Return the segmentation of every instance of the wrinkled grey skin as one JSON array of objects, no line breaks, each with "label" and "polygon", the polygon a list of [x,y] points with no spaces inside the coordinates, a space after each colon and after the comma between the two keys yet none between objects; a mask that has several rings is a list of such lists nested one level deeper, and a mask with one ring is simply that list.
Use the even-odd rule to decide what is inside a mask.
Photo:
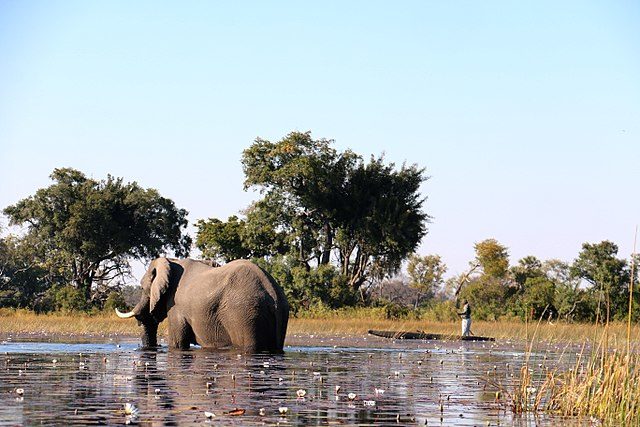
[{"label": "wrinkled grey skin", "polygon": [[168,344],[170,348],[186,349],[193,343],[208,348],[219,348],[234,347],[248,353],[263,352],[282,352],[288,323],[289,307],[284,292],[271,276],[254,263],[244,260],[233,261],[221,267],[212,267],[210,263],[195,260],[158,258],[154,260],[141,280],[143,291],[140,301],[129,315],[135,317],[143,327],[142,346],[148,348],[157,346],[157,327],[164,319],[168,319]]}]

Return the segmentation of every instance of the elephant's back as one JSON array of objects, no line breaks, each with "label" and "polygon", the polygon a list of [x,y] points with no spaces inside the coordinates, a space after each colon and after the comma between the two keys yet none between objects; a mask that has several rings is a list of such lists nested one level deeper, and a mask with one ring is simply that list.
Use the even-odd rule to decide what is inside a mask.
[{"label": "elephant's back", "polygon": [[268,273],[256,264],[247,260],[236,260],[217,268],[219,274],[223,276],[222,283],[227,286],[243,288],[257,292],[265,292],[276,301],[282,300],[284,293],[273,277]]}]

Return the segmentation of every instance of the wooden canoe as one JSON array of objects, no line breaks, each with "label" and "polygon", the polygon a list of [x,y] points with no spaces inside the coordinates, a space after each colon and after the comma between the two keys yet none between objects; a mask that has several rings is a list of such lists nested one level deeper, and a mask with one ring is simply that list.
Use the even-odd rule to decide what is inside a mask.
[{"label": "wooden canoe", "polygon": [[443,334],[426,333],[421,331],[395,331],[373,330],[369,330],[368,333],[380,337],[398,339],[410,339],[433,340],[452,340],[475,341],[495,341],[495,338],[491,337],[477,336],[467,336]]}]

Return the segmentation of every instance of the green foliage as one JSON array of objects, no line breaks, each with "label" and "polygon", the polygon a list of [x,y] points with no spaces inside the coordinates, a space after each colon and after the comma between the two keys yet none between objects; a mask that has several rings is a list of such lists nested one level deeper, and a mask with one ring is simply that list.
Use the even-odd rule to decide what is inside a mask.
[{"label": "green foliage", "polygon": [[117,308],[121,310],[125,310],[129,308],[122,293],[114,290],[109,293],[104,303],[103,310],[107,312],[111,313]]},{"label": "green foliage", "polygon": [[67,312],[74,312],[85,311],[89,308],[89,304],[81,290],[69,285],[65,286],[52,288],[49,292],[53,300],[53,309],[58,311]]},{"label": "green foliage", "polygon": [[346,279],[333,265],[322,265],[315,269],[311,269],[298,265],[288,257],[278,256],[268,259],[256,259],[255,261],[271,274],[279,283],[283,287],[291,308],[294,313],[302,309],[307,309],[314,305],[320,304],[332,308],[336,308],[345,305],[355,305],[358,300],[358,294],[353,288],[349,287]]},{"label": "green foliage", "polygon": [[371,158],[368,163],[351,151],[339,152],[332,147],[333,141],[324,139],[313,140],[310,133],[292,132],[276,143],[259,138],[243,153],[242,162],[245,174],[245,188],[258,187],[264,197],[246,209],[246,219],[230,218],[226,223],[212,218],[198,223],[197,245],[208,256],[226,260],[242,257],[269,258],[285,256],[290,267],[287,277],[292,300],[311,305],[314,298],[320,298],[328,304],[349,303],[367,280],[375,280],[398,271],[402,262],[416,247],[426,232],[426,223],[430,217],[421,211],[424,200],[419,195],[419,187],[426,179],[423,168],[403,165],[398,171],[394,164],[385,164],[382,158]]},{"label": "green foliage", "polygon": [[601,319],[623,319],[627,316],[628,302],[628,288],[630,281],[630,272],[625,260],[617,259],[618,246],[608,240],[595,244],[584,243],[578,257],[574,262],[571,269],[573,274],[589,283],[591,295],[596,295],[599,302],[597,309],[597,316]]},{"label": "green foliage", "polygon": [[500,244],[494,239],[488,239],[475,244],[474,248],[476,253],[476,261],[482,268],[484,275],[493,278],[505,278],[507,274],[509,265],[508,255],[508,249],[504,246]]},{"label": "green foliage", "polygon": [[431,255],[419,256],[413,253],[409,258],[407,267],[407,271],[410,281],[409,285],[417,289],[428,298],[432,298],[438,289],[443,285],[444,281],[443,277],[447,270],[446,266],[438,255]]},{"label": "green foliage", "polygon": [[506,303],[509,297],[510,290],[508,286],[501,282],[495,279],[482,277],[472,281],[461,289],[459,300],[465,299],[471,304],[473,318],[480,320],[496,320],[507,313],[507,307]]},{"label": "green foliage", "polygon": [[35,264],[29,255],[31,250],[27,241],[18,239],[14,236],[8,236],[0,240],[0,307],[33,308],[33,304],[36,298],[46,290],[46,284],[44,278],[45,273],[42,268]]},{"label": "green foliage", "polygon": [[212,259],[227,262],[237,259],[249,258],[251,253],[249,249],[245,248],[242,241],[242,234],[245,227],[245,221],[239,220],[237,216],[230,216],[226,223],[214,218],[205,221],[200,219],[196,225],[198,228],[196,243],[197,248],[201,250],[204,258]]},{"label": "green foliage", "polygon": [[98,281],[106,282],[129,272],[129,258],[153,258],[168,250],[173,250],[178,257],[188,255],[191,242],[190,237],[182,232],[187,224],[185,209],[177,209],[172,201],[159,195],[155,189],[143,189],[136,183],[124,183],[122,179],[108,176],[106,180],[97,181],[89,178],[79,171],[68,168],[54,169],[51,177],[55,184],[39,190],[36,194],[4,209],[12,225],[26,225],[27,232],[23,240],[30,249],[29,258],[33,264],[44,270],[46,282],[49,286],[69,283],[82,292],[86,302],[91,298],[92,285]]},{"label": "green foliage", "polygon": [[516,283],[521,286],[524,286],[526,281],[533,278],[544,277],[544,273],[542,267],[542,262],[537,258],[533,256],[528,256],[523,258],[518,261],[518,265],[511,268],[511,273]]},{"label": "green foliage", "polygon": [[549,280],[543,277],[529,277],[524,284],[524,292],[521,298],[521,304],[526,311],[525,315],[530,316],[531,319],[540,319],[543,315],[547,317],[555,312],[554,304],[555,290],[555,285]]},{"label": "green foliage", "polygon": [[437,301],[432,300],[424,307],[420,308],[420,318],[431,321],[442,322],[457,322],[460,318],[457,312],[459,311],[456,309],[455,302],[451,300]]}]

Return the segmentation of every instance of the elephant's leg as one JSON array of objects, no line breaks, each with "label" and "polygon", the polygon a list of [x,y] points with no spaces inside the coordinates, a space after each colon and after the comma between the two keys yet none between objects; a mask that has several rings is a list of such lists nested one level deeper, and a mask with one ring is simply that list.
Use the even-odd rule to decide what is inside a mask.
[{"label": "elephant's leg", "polygon": [[276,336],[275,319],[267,313],[263,312],[259,312],[259,308],[255,308],[242,311],[240,310],[228,313],[225,321],[227,330],[229,330],[232,344],[246,353],[255,353],[267,351],[275,351],[280,338]]},{"label": "elephant's leg", "polygon": [[196,344],[195,337],[191,327],[186,320],[177,316],[169,316],[168,337],[168,344],[170,348],[180,349],[184,350],[189,349],[191,343]]}]

